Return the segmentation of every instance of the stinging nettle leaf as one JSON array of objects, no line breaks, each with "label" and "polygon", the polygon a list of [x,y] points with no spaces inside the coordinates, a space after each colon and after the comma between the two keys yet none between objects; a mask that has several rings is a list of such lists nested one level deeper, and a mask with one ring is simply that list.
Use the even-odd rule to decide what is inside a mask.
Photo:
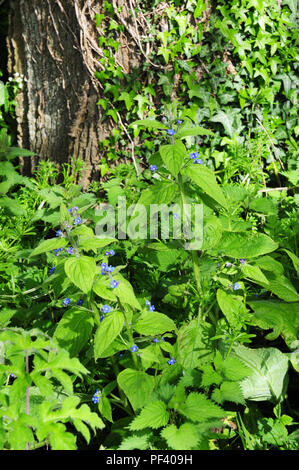
[{"label": "stinging nettle leaf", "polygon": [[132,422],[129,426],[131,430],[139,430],[144,429],[148,427],[155,429],[165,426],[168,422],[169,418],[169,413],[166,409],[166,404],[163,402],[158,400],[153,402],[152,402],[147,405],[143,408],[141,412]]}]

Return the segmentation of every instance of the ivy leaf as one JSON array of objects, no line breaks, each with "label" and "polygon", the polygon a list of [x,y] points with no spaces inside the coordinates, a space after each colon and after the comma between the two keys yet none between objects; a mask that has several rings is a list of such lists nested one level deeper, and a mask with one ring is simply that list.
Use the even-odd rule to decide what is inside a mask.
[{"label": "ivy leaf", "polygon": [[234,130],[233,124],[234,122],[234,115],[228,113],[230,112],[225,112],[221,110],[215,115],[211,119],[212,122],[220,122],[223,126],[227,134],[231,137],[233,136]]}]

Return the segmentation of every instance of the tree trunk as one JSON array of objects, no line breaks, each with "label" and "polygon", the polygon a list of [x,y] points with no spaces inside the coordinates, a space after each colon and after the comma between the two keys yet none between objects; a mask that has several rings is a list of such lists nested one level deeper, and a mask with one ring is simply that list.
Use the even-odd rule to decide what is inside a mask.
[{"label": "tree trunk", "polygon": [[[94,19],[95,13],[99,13],[103,2],[94,0],[11,0],[10,27],[8,38],[8,49],[9,53],[8,68],[10,74],[17,72],[25,76],[24,88],[17,98],[18,146],[35,151],[37,156],[23,162],[23,173],[31,173],[39,158],[51,160],[60,163],[68,161],[71,156],[78,157],[86,162],[87,169],[82,182],[85,187],[90,177],[98,176],[97,163],[101,157],[98,143],[108,136],[115,124],[110,120],[101,121],[101,109],[96,103],[103,93],[103,86],[94,76],[94,72],[100,69],[99,59],[103,54],[98,45],[98,34]],[[129,56],[129,48],[125,45],[119,48],[117,62],[127,74],[132,57]],[[123,6],[124,20],[126,15],[126,1],[118,0],[118,6]]]}]

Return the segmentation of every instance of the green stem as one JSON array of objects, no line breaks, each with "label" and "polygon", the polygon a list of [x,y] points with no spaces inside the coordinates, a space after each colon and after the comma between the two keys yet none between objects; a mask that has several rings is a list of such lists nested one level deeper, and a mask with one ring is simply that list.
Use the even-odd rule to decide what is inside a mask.
[{"label": "green stem", "polygon": [[[199,295],[203,294],[202,293],[202,290],[200,272],[199,259],[198,255],[195,250],[192,250],[192,254],[193,270],[197,288]],[[183,186],[182,177],[180,173],[179,172],[178,179],[178,183],[180,190],[181,198],[183,209],[183,217],[184,221],[187,216],[185,212],[186,199]],[[200,315],[200,311],[199,309],[199,313]]]},{"label": "green stem", "polygon": [[[128,321],[125,310],[121,303],[119,299],[118,298],[119,305],[122,312],[124,316],[126,329],[129,340],[129,341],[132,345],[134,344],[134,340],[132,331],[128,322]],[[139,366],[137,357],[135,353],[133,352],[131,352],[132,358],[136,369],[139,369]]]},{"label": "green stem", "polygon": [[[126,396],[118,384],[118,389],[119,395],[121,399],[123,406],[130,416],[131,414],[132,416],[132,412],[129,406],[128,400]],[[111,361],[113,370],[117,379],[118,374],[120,373],[118,365],[114,356],[111,356]]]}]

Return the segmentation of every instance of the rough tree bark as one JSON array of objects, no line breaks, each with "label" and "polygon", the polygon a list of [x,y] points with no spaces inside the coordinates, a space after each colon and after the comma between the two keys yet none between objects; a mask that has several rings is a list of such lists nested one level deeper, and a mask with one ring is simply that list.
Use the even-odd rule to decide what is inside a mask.
[{"label": "rough tree bark", "polygon": [[[88,167],[82,182],[85,187],[89,178],[97,175],[97,164],[101,156],[99,150],[98,142],[108,136],[114,124],[110,121],[101,122],[101,110],[96,103],[103,93],[103,86],[94,76],[94,72],[101,69],[98,59],[102,56],[98,44],[98,34],[94,19],[95,13],[99,13],[103,2],[98,0],[11,0],[10,26],[8,38],[8,48],[9,54],[8,67],[10,75],[17,72],[25,76],[24,90],[18,96],[17,117],[19,146],[36,152],[37,156],[23,162],[24,173],[31,173],[39,158],[52,160],[59,163],[67,161],[71,155],[84,159]],[[124,73],[129,73],[131,67],[136,64],[136,56],[132,56],[132,38],[123,37],[123,41],[117,53],[117,63],[122,66]],[[122,7],[123,22],[131,22],[126,0],[117,0],[116,5]]]}]

